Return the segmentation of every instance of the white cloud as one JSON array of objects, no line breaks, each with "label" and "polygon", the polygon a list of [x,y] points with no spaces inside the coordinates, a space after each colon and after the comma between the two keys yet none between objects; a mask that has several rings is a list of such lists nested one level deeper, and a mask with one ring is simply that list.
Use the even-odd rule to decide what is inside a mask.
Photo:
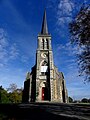
[{"label": "white cloud", "polygon": [[74,3],[69,0],[60,0],[60,2],[58,6],[58,9],[61,10],[62,14],[71,15],[72,10],[74,6]]},{"label": "white cloud", "polygon": [[[57,19],[56,30],[58,30],[57,33],[59,33],[60,37],[63,38],[63,43],[61,40],[61,44],[62,42],[63,44],[54,45],[55,49],[54,47],[54,58],[56,66],[60,69],[59,70],[63,72],[65,77],[66,82],[66,86],[68,90],[69,96],[73,97],[75,99],[80,99],[84,97],[90,98],[90,84],[86,84],[85,86],[84,82],[84,78],[80,76],[79,76],[77,63],[76,60],[76,56],[75,56],[78,51],[78,53],[83,52],[80,49],[75,46],[71,45],[71,44],[70,42],[69,44],[67,39],[69,38],[68,35],[69,35],[68,32],[68,24],[73,18],[73,13],[74,13],[79,10],[80,7],[84,0],[83,1],[79,1],[79,2],[75,0],[54,0],[56,1],[49,0],[51,4],[50,3],[50,8],[54,9],[54,12],[56,12]],[[67,43],[65,43],[66,41],[67,40]],[[82,3],[79,3],[80,2]]]},{"label": "white cloud", "polygon": [[77,62],[75,61],[77,61],[76,57],[77,47],[73,46],[69,43],[64,44],[66,43],[62,44],[57,44],[56,47],[54,54],[55,62],[56,65],[61,67],[59,68],[60,70],[61,71],[66,73],[67,70],[68,72],[73,69],[77,67]]},{"label": "white cloud", "polygon": [[[24,52],[24,53],[20,51],[18,45],[16,43],[10,43],[10,40],[8,39],[9,38],[8,35],[6,32],[3,28],[0,28],[0,67],[2,69],[2,67],[8,66],[8,65],[12,60],[17,60],[18,59],[19,61],[16,62],[23,62],[23,63],[27,63],[28,64],[29,62],[28,62],[31,56],[30,55],[33,55],[33,52],[32,51],[29,51],[29,47],[26,47],[28,52],[29,51],[28,53],[31,54],[29,55],[27,53]],[[30,57],[27,57],[27,56],[30,56]],[[21,52],[21,53],[20,53]],[[19,58],[19,59],[18,59]]]},{"label": "white cloud", "polygon": [[65,43],[67,44],[62,45],[64,44],[60,44],[56,45],[58,46],[56,51],[55,58],[56,65],[59,67],[60,71],[62,71],[64,74],[66,82],[66,86],[68,91],[68,95],[72,97],[74,99],[81,99],[85,97],[88,97],[86,98],[90,97],[90,93],[86,91],[90,91],[89,84],[86,84],[85,86],[84,82],[84,78],[80,76],[79,75],[78,71],[77,64],[75,57],[75,53],[77,52],[77,48],[73,46],[69,43]]},{"label": "white cloud", "polygon": [[72,20],[75,13],[77,14],[79,11],[83,3],[85,4],[89,4],[90,3],[89,0],[76,1],[74,0],[59,0],[57,11],[57,21],[58,25],[61,25],[62,26],[69,23],[70,21],[71,23],[71,19]]},{"label": "white cloud", "polygon": [[9,61],[9,60],[14,59],[16,59],[18,57],[19,53],[17,47],[17,45],[15,43],[11,44],[8,42],[8,37],[6,36],[8,36],[3,28],[0,28],[0,67],[2,67],[6,65]]},{"label": "white cloud", "polygon": [[55,51],[61,51],[64,56],[66,54],[68,56],[73,56],[77,53],[78,49],[75,45],[73,45],[69,42],[67,43],[63,44],[65,45],[61,44],[58,44],[57,46],[57,50]]},{"label": "white cloud", "polygon": [[24,55],[21,56],[21,61],[25,63],[27,63],[29,59],[30,58]]},{"label": "white cloud", "polygon": [[8,54],[6,48],[8,44],[7,40],[6,39],[6,34],[4,30],[5,29],[0,28],[0,66],[3,67],[4,63],[5,65],[7,60],[5,59],[9,59],[7,57]]},{"label": "white cloud", "polygon": [[77,99],[81,99],[85,97],[90,98],[90,93],[89,92],[90,90],[90,86],[89,88],[90,84],[84,83],[83,78],[83,77],[78,76],[78,72],[76,67],[72,65],[72,68],[69,68],[67,73],[65,75],[66,84],[68,91],[69,96],[71,96],[74,100]]},{"label": "white cloud", "polygon": [[54,30],[57,30],[58,34],[59,32],[60,37],[64,38],[67,34],[68,36],[69,30],[68,31],[69,26],[69,23],[73,20],[75,16],[79,11],[83,3],[86,4],[90,3],[89,0],[84,0],[80,1],[80,0],[79,1],[73,0],[53,0],[55,1],[51,0],[48,0],[48,5],[51,10],[52,8],[52,10],[55,15],[53,17],[57,18],[56,19],[56,29]]},{"label": "white cloud", "polygon": [[59,5],[58,3],[57,17],[57,21],[58,25],[64,25],[69,23],[72,19],[72,12],[74,8],[74,2],[73,2],[70,0],[60,0]]},{"label": "white cloud", "polygon": [[[21,86],[22,88],[25,80],[26,74],[27,71],[23,69],[19,68],[18,69],[16,68],[9,69],[8,67],[8,69],[2,68],[2,70],[0,70],[0,86],[1,84],[4,88],[8,88],[10,84],[14,83],[20,88]],[[14,71],[14,72],[13,73],[13,71]]]},{"label": "white cloud", "polygon": [[10,50],[9,55],[10,53],[10,57],[8,58],[13,59],[14,59],[18,57],[19,53],[19,49],[18,51],[17,46],[15,42],[11,47]]},{"label": "white cloud", "polygon": [[2,47],[6,47],[8,44],[7,40],[6,39],[6,35],[5,31],[1,28],[0,29],[0,51]]}]

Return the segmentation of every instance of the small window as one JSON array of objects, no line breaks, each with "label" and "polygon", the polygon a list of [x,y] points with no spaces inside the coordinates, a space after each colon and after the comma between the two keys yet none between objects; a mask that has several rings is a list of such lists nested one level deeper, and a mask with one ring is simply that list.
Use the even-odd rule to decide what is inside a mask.
[{"label": "small window", "polygon": [[41,72],[41,75],[45,75],[45,72]]},{"label": "small window", "polygon": [[46,72],[41,72],[41,74],[42,76],[47,75],[49,74]]}]

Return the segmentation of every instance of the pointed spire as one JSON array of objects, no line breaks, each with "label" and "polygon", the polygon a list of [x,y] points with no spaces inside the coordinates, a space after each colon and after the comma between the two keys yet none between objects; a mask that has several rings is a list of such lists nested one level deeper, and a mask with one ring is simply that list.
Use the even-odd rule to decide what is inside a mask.
[{"label": "pointed spire", "polygon": [[43,19],[42,27],[41,34],[45,35],[48,34],[48,30],[47,23],[46,14],[46,10],[45,8]]}]

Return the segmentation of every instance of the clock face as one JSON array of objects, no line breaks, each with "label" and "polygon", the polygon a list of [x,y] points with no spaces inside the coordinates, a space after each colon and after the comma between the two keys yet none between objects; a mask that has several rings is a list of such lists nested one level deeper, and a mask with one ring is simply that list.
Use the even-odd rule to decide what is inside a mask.
[{"label": "clock face", "polygon": [[44,59],[45,57],[46,59],[47,55],[46,53],[42,53],[41,55]]}]

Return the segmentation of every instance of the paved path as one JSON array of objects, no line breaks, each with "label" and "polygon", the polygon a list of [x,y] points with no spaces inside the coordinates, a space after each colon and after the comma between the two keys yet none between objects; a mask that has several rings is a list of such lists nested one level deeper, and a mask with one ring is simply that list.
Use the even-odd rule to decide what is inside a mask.
[{"label": "paved path", "polygon": [[[46,112],[51,113],[55,115],[60,115],[58,116],[66,117],[72,119],[74,119],[72,118],[79,120],[77,119],[82,120],[90,120],[90,104],[85,105],[87,104],[68,104],[54,103],[34,103],[36,104],[30,104],[30,106],[33,106],[34,105],[34,107],[38,107],[40,109],[45,111]],[[29,107],[29,104],[28,104],[26,105],[25,106],[25,107]],[[23,107],[24,107],[24,103],[23,105],[20,106]]]},{"label": "paved path", "polygon": [[[38,120],[36,119],[41,120],[90,120],[90,105],[78,104],[69,104],[53,103],[47,103],[47,102],[45,103],[41,102],[43,103],[38,103],[22,104],[10,104],[0,105],[0,113],[3,113],[5,115],[4,117],[5,119],[3,119],[3,117],[0,120]],[[5,117],[6,116],[6,118]]]}]

